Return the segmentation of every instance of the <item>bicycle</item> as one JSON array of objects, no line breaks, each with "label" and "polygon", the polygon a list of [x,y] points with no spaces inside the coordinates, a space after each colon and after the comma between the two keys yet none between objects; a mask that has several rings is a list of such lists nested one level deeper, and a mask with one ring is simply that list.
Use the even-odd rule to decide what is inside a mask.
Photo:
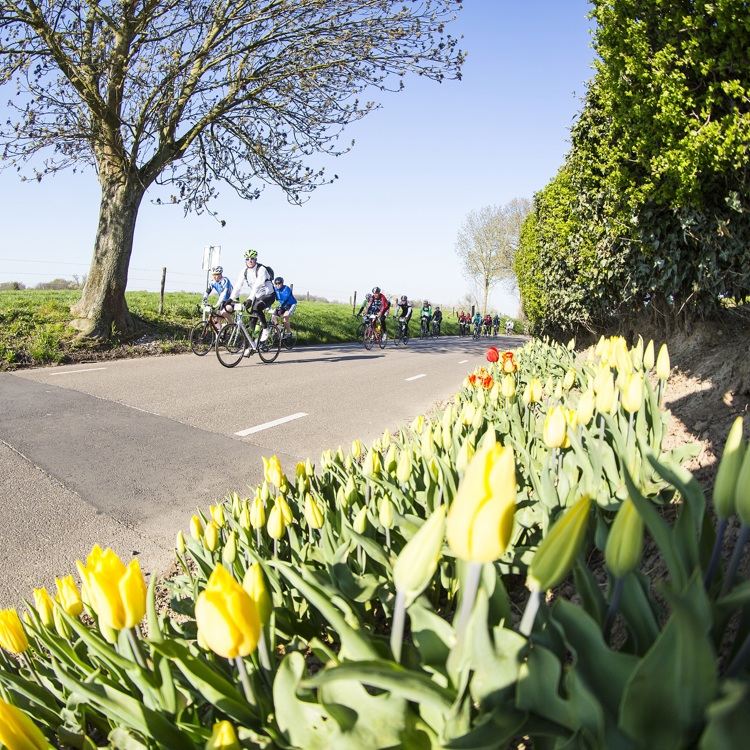
[{"label": "bicycle", "polygon": [[440,324],[436,321],[433,319],[431,326],[431,335],[436,338],[439,336],[440,330]]},{"label": "bicycle", "polygon": [[429,326],[429,321],[427,317],[422,317],[420,325],[420,338],[423,339],[430,337]]},{"label": "bicycle", "polygon": [[202,320],[196,323],[190,331],[189,340],[191,350],[198,356],[205,356],[215,345],[216,338],[224,320],[224,318],[218,313],[217,309],[210,305],[206,305],[201,308],[196,304],[196,311],[202,311]]},{"label": "bicycle", "polygon": [[242,359],[246,349],[250,349],[251,355],[257,351],[261,360],[267,363],[275,361],[280,351],[281,345],[281,334],[277,325],[269,323],[267,329],[268,335],[264,342],[260,340],[263,329],[255,325],[259,320],[257,314],[251,314],[248,319],[251,329],[256,328],[252,334],[246,326],[241,312],[238,308],[235,317],[235,322],[227,325],[220,330],[216,338],[215,348],[217,357],[222,365],[229,368],[236,366]]},{"label": "bicycle", "polygon": [[282,317],[276,312],[277,308],[271,311],[273,323],[278,326],[282,336],[281,343],[283,347],[289,350],[293,349],[296,345],[298,340],[298,334],[295,326],[290,323],[290,330],[288,333],[284,328],[283,324],[278,322]]},{"label": "bicycle", "polygon": [[394,343],[397,347],[401,341],[405,346],[407,345],[409,336],[408,325],[408,321],[402,318],[394,318],[394,321],[396,326],[396,330],[394,338]]},{"label": "bicycle", "polygon": [[480,339],[481,333],[482,324],[480,323],[474,325],[473,338],[473,339],[477,340]]},{"label": "bicycle", "polygon": [[376,340],[381,349],[385,347],[386,343],[382,335],[381,324],[379,315],[374,315],[370,314],[365,317],[365,325],[363,335],[363,342],[365,347],[368,351],[372,349]]}]

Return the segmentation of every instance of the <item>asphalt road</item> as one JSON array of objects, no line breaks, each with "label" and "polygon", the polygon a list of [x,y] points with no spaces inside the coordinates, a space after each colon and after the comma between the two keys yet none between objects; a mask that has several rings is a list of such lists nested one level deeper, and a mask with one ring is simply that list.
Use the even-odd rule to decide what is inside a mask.
[{"label": "asphalt road", "polygon": [[408,346],[367,352],[360,344],[302,348],[282,353],[274,364],[263,364],[254,356],[232,369],[223,368],[212,353],[203,358],[189,354],[47,368],[0,374],[0,495],[3,511],[0,526],[0,609],[32,599],[32,588],[44,585],[54,590],[54,577],[76,572],[75,559],[84,560],[94,543],[113,548],[126,563],[135,554],[145,572],[161,574],[171,565],[176,531],[187,531],[190,515],[234,490],[242,494],[262,480],[262,456],[277,455],[286,471],[292,473],[297,461],[310,457],[316,464],[323,449],[348,448],[355,438],[369,444],[387,428],[392,431],[456,392],[466,374],[483,362],[488,342],[501,348],[521,346],[522,336],[476,341],[455,337],[424,341],[411,340]]}]

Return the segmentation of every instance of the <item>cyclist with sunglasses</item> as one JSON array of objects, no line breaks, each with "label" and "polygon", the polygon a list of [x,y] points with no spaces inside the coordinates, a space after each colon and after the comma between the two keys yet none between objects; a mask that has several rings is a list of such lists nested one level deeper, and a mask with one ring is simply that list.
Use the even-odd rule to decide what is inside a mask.
[{"label": "cyclist with sunglasses", "polygon": [[[267,322],[264,311],[270,307],[275,299],[274,288],[272,282],[272,276],[265,265],[258,263],[258,251],[249,248],[244,254],[246,267],[240,275],[234,288],[235,297],[238,302],[240,291],[246,284],[249,288],[248,297],[244,306],[250,313],[258,316],[259,323],[262,329],[260,340],[265,341],[269,335]],[[250,349],[246,349],[245,356],[250,356]]]},{"label": "cyclist with sunglasses", "polygon": [[278,306],[272,310],[273,320],[275,325],[278,321],[279,316],[283,316],[285,331],[282,338],[289,338],[291,334],[290,318],[297,306],[297,301],[293,295],[291,288],[287,285],[285,285],[283,277],[278,277],[274,280],[275,294]]},{"label": "cyclist with sunglasses", "polygon": [[[230,304],[233,287],[228,278],[223,276],[223,266],[217,266],[211,269],[212,279],[205,292],[202,299],[202,305],[205,307],[211,293],[215,291],[219,296],[217,304],[217,309],[220,315],[229,323],[234,322],[229,312],[233,309]],[[229,310],[226,309],[229,304]]]}]

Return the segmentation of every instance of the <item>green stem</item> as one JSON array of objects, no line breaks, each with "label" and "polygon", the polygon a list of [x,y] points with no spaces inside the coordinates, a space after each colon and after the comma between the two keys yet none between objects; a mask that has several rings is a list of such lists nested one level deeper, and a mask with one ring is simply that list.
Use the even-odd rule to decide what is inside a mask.
[{"label": "green stem", "polygon": [[263,628],[261,630],[258,646],[260,657],[260,662],[263,669],[270,671],[271,669],[271,664],[267,645]]},{"label": "green stem", "polygon": [[605,642],[609,639],[610,632],[618,610],[624,588],[624,577],[620,577],[616,579],[613,592],[607,612],[603,629],[603,635]]},{"label": "green stem", "polygon": [[704,586],[707,591],[710,587],[716,572],[727,525],[727,519],[723,519],[719,521],[717,529],[717,534],[713,549],[711,558],[707,572],[704,581]]},{"label": "green stem", "polygon": [[744,548],[750,535],[750,527],[743,524],[740,531],[723,586],[721,592],[721,596],[726,595],[732,587],[740,564]]},{"label": "green stem", "polygon": [[456,647],[463,643],[466,627],[476,599],[483,568],[483,563],[471,562],[468,567],[465,590],[462,594],[460,607],[455,628],[456,632]]},{"label": "green stem", "polygon": [[239,656],[235,657],[234,662],[238,670],[245,697],[248,703],[254,706],[256,703],[243,657]]},{"label": "green stem", "polygon": [[146,669],[147,665],[144,659],[134,628],[126,628],[127,639],[128,639],[133,655],[136,662],[142,669]]},{"label": "green stem", "polygon": [[536,617],[538,611],[542,600],[542,591],[536,590],[531,592],[519,628],[520,634],[528,638],[530,637]]},{"label": "green stem", "polygon": [[391,631],[390,644],[394,660],[400,664],[403,641],[403,635],[405,623],[405,594],[401,591],[397,590],[392,628]]}]

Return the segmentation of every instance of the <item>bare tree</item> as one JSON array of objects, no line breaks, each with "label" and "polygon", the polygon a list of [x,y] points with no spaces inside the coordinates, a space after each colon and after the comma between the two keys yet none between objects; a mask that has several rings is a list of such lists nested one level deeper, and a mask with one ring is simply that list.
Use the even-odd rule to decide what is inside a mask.
[{"label": "bare tree", "polygon": [[94,167],[101,186],[99,220],[91,265],[81,299],[72,309],[81,335],[108,339],[113,327],[123,333],[134,328],[124,297],[138,208],[147,189],[154,183],[175,185],[170,201],[182,203],[186,211],[205,212],[220,180],[228,183],[245,199],[258,198],[260,183],[276,183],[293,203],[330,179],[306,163],[312,155],[344,153],[336,143],[344,126],[370,112],[376,105],[358,98],[366,89],[399,90],[405,75],[412,72],[437,81],[459,76],[463,55],[443,27],[460,7],[459,0],[213,0],[0,0],[0,84],[16,85],[10,107],[16,114],[0,124],[0,156],[11,166],[37,179],[66,167]]},{"label": "bare tree", "polygon": [[531,210],[532,206],[530,200],[515,198],[502,207],[488,205],[479,210],[470,212],[459,230],[455,247],[456,252],[462,263],[463,276],[478,287],[483,299],[482,312],[486,313],[488,308],[488,299],[490,291],[501,282],[510,283],[514,282],[513,262],[523,221]]}]

